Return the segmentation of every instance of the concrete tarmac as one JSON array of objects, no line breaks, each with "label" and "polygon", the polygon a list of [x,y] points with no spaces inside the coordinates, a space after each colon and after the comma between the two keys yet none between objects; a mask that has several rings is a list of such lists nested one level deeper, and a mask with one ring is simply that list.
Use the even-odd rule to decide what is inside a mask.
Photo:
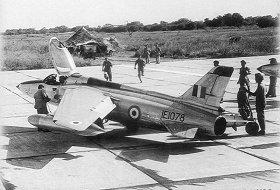
[{"label": "concrete tarmac", "polygon": [[[265,111],[267,131],[267,136],[249,136],[242,127],[235,131],[229,127],[226,131],[227,135],[209,140],[187,140],[174,137],[167,133],[141,128],[139,134],[125,137],[120,134],[115,135],[89,138],[61,132],[39,132],[27,122],[27,116],[37,113],[33,107],[34,100],[20,92],[16,87],[19,83],[29,80],[42,79],[55,72],[54,68],[45,70],[27,70],[0,72],[0,111],[1,115],[0,122],[1,131],[0,140],[0,173],[2,182],[0,189],[69,189],[150,189],[154,190],[163,189],[280,189],[279,168],[280,160],[279,135],[280,131],[279,108],[279,97],[267,99],[267,107]],[[143,80],[140,84],[133,64],[113,65],[113,81],[139,88],[156,91],[178,97],[213,67],[213,59],[201,59],[199,60],[192,60],[165,62],[158,65],[150,64],[146,66]],[[256,89],[253,74],[257,72],[256,68],[261,65],[269,63],[268,59],[276,56],[261,56],[255,57],[220,59],[220,65],[234,66],[235,70],[228,86],[221,106],[228,111],[237,113],[236,94],[238,90],[237,81],[241,59],[247,60],[247,66],[251,68],[252,74],[250,78],[252,90]],[[100,66],[77,68],[81,74],[102,79],[103,73]],[[250,98],[255,118],[256,116],[254,98]],[[121,126],[114,122],[108,122],[108,126]],[[268,88],[269,78],[265,77],[264,82]]]}]

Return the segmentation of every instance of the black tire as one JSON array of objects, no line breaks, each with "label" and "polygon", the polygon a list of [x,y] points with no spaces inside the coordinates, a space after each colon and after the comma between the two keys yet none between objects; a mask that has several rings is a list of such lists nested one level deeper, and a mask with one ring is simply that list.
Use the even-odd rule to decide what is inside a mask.
[{"label": "black tire", "polygon": [[257,135],[259,130],[259,125],[255,122],[248,122],[246,125],[245,129],[248,134],[251,135]]}]

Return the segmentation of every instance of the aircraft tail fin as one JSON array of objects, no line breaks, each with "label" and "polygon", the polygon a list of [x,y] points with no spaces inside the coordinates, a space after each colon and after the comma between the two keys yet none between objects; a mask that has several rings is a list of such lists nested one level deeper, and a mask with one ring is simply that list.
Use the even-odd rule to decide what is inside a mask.
[{"label": "aircraft tail fin", "polygon": [[55,37],[54,37],[50,39],[49,44],[49,49],[54,67],[55,68],[59,75],[64,75],[68,76],[74,73],[76,73],[76,66],[73,59],[71,55],[65,46]]},{"label": "aircraft tail fin", "polygon": [[213,68],[199,80],[189,89],[180,97],[183,99],[190,100],[196,104],[200,105],[204,107],[212,107],[219,108],[220,106],[221,99],[222,99],[231,76],[233,72],[233,67],[219,66]]}]

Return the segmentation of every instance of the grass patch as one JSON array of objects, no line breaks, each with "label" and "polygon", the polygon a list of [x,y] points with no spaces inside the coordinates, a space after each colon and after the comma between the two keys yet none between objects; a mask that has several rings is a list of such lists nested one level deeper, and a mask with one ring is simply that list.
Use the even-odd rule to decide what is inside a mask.
[{"label": "grass patch", "polygon": [[[123,48],[123,50],[117,52],[113,55],[112,59],[128,58],[133,56],[136,51],[143,52],[144,45],[147,43],[152,50],[151,56],[153,56],[154,45],[158,43],[162,51],[162,56],[169,58],[197,58],[202,57],[213,58],[247,56],[252,56],[274,54],[278,53],[276,48],[279,47],[277,39],[277,28],[266,28],[262,29],[256,28],[243,28],[223,29],[219,29],[183,31],[168,31],[146,32],[134,32],[131,37],[126,33],[118,33],[114,34]],[[41,34],[27,35],[3,36],[3,40],[4,44],[3,49],[3,53],[2,70],[42,69],[47,68],[51,68],[52,66],[48,49],[48,43],[50,38],[55,36],[62,41],[64,41],[70,37],[73,33],[64,33],[62,34]],[[102,60],[83,59],[79,57],[74,57],[74,60],[77,66],[101,65]],[[233,43],[228,43],[231,36],[239,36],[241,37],[240,41]],[[105,37],[112,36],[112,34],[101,33],[101,35]]]}]

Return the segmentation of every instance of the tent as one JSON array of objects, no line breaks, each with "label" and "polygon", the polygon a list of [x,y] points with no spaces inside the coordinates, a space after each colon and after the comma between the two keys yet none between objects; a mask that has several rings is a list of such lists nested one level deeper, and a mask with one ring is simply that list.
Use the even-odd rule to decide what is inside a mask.
[{"label": "tent", "polygon": [[78,55],[79,55],[85,58],[90,58],[98,56],[110,55],[111,54],[118,48],[118,44],[115,40],[110,38],[110,39],[103,38],[96,32],[92,34],[91,34],[83,27],[80,28],[80,29],[73,34],[70,38],[65,41],[65,46],[67,47],[71,54]]}]

